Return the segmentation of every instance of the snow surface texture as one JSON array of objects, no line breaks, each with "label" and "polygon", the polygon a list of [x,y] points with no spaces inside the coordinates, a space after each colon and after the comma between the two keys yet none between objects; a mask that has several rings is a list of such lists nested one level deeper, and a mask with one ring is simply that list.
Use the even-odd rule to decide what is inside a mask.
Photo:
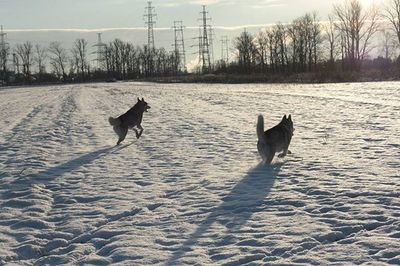
[{"label": "snow surface texture", "polygon": [[[400,122],[400,83],[301,85],[166,85],[143,83],[114,83],[81,85],[1,89],[0,97],[0,264],[44,264],[105,265],[110,263],[129,265],[199,265],[366,264],[373,265],[400,264]],[[259,113],[264,113],[266,128],[276,125],[284,114],[292,114],[296,131],[290,148],[293,154],[283,159],[275,158],[272,167],[261,166],[256,146],[256,120]],[[115,147],[117,138],[108,123],[108,117],[122,114],[136,102],[137,97],[144,97],[152,108],[143,118],[144,133],[138,141],[131,130],[122,146]]]}]

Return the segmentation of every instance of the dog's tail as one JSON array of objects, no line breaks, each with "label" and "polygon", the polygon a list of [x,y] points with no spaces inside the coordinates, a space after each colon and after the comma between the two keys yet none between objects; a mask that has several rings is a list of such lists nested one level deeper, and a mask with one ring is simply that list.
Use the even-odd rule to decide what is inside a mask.
[{"label": "dog's tail", "polygon": [[258,140],[261,142],[265,142],[264,129],[264,119],[262,115],[259,115],[258,117],[257,128],[257,132]]},{"label": "dog's tail", "polygon": [[121,124],[121,120],[117,118],[109,117],[109,120],[108,118],[110,125],[115,126],[119,126]]}]

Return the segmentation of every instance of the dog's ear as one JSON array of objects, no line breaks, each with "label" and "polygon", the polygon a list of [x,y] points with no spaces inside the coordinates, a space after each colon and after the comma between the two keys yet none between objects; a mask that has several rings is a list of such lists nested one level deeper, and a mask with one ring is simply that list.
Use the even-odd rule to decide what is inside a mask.
[{"label": "dog's ear", "polygon": [[282,119],[282,121],[288,120],[287,119],[286,115],[285,114]]},{"label": "dog's ear", "polygon": [[144,102],[144,98],[142,96],[142,102]]},{"label": "dog's ear", "polygon": [[292,122],[291,115],[289,115],[288,119],[290,122],[291,120]]},{"label": "dog's ear", "polygon": [[139,97],[138,96],[137,99],[139,103],[140,101]]}]

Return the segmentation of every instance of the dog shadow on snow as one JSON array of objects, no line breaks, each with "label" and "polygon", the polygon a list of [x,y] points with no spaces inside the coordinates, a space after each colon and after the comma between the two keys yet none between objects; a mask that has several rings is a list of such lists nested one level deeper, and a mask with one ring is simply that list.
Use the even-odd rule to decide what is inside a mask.
[{"label": "dog shadow on snow", "polygon": [[20,189],[23,189],[37,183],[45,183],[53,181],[57,178],[68,172],[71,172],[94,161],[103,157],[119,151],[132,145],[134,143],[119,146],[107,147],[103,148],[87,153],[68,161],[39,172],[30,174],[24,174],[26,167],[19,173],[19,177],[12,182],[8,184],[9,188],[13,191]]},{"label": "dog shadow on snow", "polygon": [[226,229],[225,234],[228,236],[220,241],[224,242],[229,241],[229,234],[237,232],[248,222],[252,215],[262,210],[265,205],[264,201],[270,192],[279,173],[283,163],[279,163],[267,166],[261,162],[259,165],[249,170],[245,176],[239,181],[223,199],[222,203],[218,206],[199,224],[197,228],[192,234],[188,236],[186,241],[180,246],[178,250],[174,252],[165,265],[175,265],[179,264],[179,259],[192,250],[192,248],[204,236],[214,223],[218,223],[224,225]]}]

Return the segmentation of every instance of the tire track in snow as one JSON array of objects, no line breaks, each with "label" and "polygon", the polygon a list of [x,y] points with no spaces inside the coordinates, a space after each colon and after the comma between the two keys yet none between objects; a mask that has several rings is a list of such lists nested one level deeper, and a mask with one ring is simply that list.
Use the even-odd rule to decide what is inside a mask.
[{"label": "tire track in snow", "polygon": [[[47,239],[51,241],[46,245],[45,252],[38,261],[40,263],[48,261],[68,263],[72,261],[64,261],[60,259],[63,255],[76,252],[75,261],[77,261],[79,256],[79,249],[75,244],[83,245],[83,239],[88,236],[87,233],[82,233],[83,228],[89,228],[90,232],[94,233],[96,229],[112,222],[114,216],[102,218],[101,212],[88,210],[83,212],[81,211],[75,215],[87,216],[84,220],[73,217],[67,217],[74,213],[74,206],[78,205],[89,206],[94,205],[105,198],[104,196],[86,195],[81,192],[79,188],[83,182],[88,181],[84,179],[85,174],[88,170],[84,168],[89,167],[97,162],[101,162],[104,158],[122,148],[106,147],[82,155],[48,171],[62,176],[64,171],[68,175],[61,179],[63,184],[60,188],[60,181],[52,182],[49,186],[58,193],[54,199],[52,207],[48,214],[49,221],[53,222],[58,231],[65,232],[66,238],[62,237],[53,243],[51,239]],[[62,126],[69,125],[66,127],[62,127],[65,131],[60,134],[69,136],[69,143],[79,145],[78,147],[85,145],[93,146],[99,143],[96,134],[92,133],[90,122],[91,117],[97,119],[100,117],[93,114],[88,114],[86,110],[81,108],[88,107],[83,103],[78,101],[87,100],[85,96],[81,96],[80,90],[79,93],[69,95],[63,105],[64,107],[59,120]],[[73,112],[78,108],[79,114],[73,124],[67,115]],[[76,223],[76,231],[71,230],[67,225],[70,223]],[[82,222],[88,222],[84,227],[79,228]],[[96,222],[105,218],[105,222]],[[91,222],[91,217],[96,218]],[[89,108],[94,107],[89,104]],[[128,212],[122,212],[123,215]],[[78,139],[79,143],[76,143]]]},{"label": "tire track in snow", "polygon": [[[1,205],[2,210],[6,212],[5,219],[6,225],[15,230],[15,234],[19,233],[28,232],[29,228],[34,231],[49,228],[48,224],[40,219],[33,218],[32,214],[39,216],[45,212],[51,197],[40,181],[32,181],[28,173],[46,167],[45,156],[51,153],[47,150],[48,146],[42,149],[41,144],[45,139],[42,134],[46,131],[48,122],[45,118],[51,121],[54,117],[51,112],[54,107],[53,100],[57,99],[59,95],[44,98],[47,102],[35,107],[26,117],[16,124],[9,134],[6,142],[0,146],[7,152],[0,155],[8,166],[6,177],[2,179],[5,183],[1,195],[4,200]],[[36,245],[38,244],[36,240],[22,242],[16,238],[12,258],[28,258],[34,255],[37,250]],[[33,141],[34,146],[30,146]],[[29,145],[31,149],[27,149]]]},{"label": "tire track in snow", "polygon": [[[12,153],[8,155],[7,165],[16,167],[20,166],[30,170],[11,181],[7,186],[13,193],[3,194],[2,197],[9,198],[13,198],[2,203],[2,207],[14,211],[16,206],[18,208],[17,212],[21,212],[22,221],[13,223],[14,219],[9,219],[11,229],[27,231],[30,228],[34,229],[34,236],[37,229],[50,229],[55,228],[51,214],[59,203],[55,194],[63,190],[63,186],[59,184],[54,180],[61,177],[64,166],[64,171],[69,171],[68,167],[72,167],[73,165],[65,165],[58,167],[51,167],[47,170],[40,171],[40,169],[46,168],[50,158],[46,158],[46,154],[51,154],[53,157],[61,152],[66,152],[62,146],[67,147],[73,145],[73,139],[80,138],[85,135],[85,130],[79,131],[79,126],[75,132],[73,120],[77,107],[75,102],[77,97],[76,90],[72,88],[63,90],[63,97],[57,97],[51,101],[50,105],[46,104],[36,107],[32,113],[18,124],[16,126],[11,134],[12,137],[7,144],[14,148],[19,147],[14,144],[14,142],[23,144],[33,141],[35,146],[29,152],[36,155],[28,158],[21,159],[21,153],[18,157]],[[21,245],[14,249],[17,258],[27,260],[40,256],[41,252],[42,239],[39,239],[32,243]],[[26,211],[20,207],[27,209],[29,213],[34,213],[40,217],[29,218],[30,214],[25,215]],[[54,105],[60,102],[60,109],[54,112]],[[41,151],[44,146],[45,155]],[[45,112],[46,117],[42,116]],[[40,130],[41,127],[46,130]],[[28,135],[27,131],[32,133]],[[37,173],[34,174],[36,168]],[[50,218],[46,217],[50,214]]]},{"label": "tire track in snow", "polygon": [[[29,89],[17,88],[1,92],[0,93],[5,95],[0,98],[7,99],[7,101],[0,102],[0,112],[2,131],[0,136],[3,140],[0,142],[6,142],[15,134],[17,129],[22,129],[21,124],[29,125],[29,121],[26,119],[32,118],[46,107],[45,105],[49,106],[58,98],[60,93],[57,90],[45,89],[45,92],[40,90],[32,94]],[[45,102],[48,104],[38,104],[38,102]]]}]

